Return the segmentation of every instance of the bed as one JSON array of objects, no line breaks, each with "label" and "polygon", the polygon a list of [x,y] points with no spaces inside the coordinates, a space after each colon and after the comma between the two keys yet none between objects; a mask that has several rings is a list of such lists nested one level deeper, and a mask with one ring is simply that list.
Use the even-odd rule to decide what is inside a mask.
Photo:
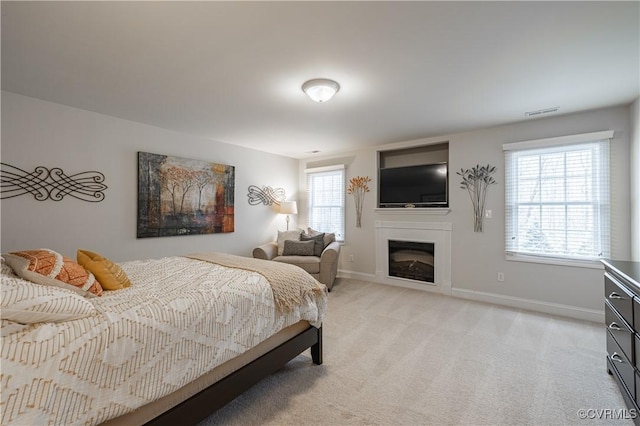
[{"label": "bed", "polygon": [[[132,286],[115,291],[104,291],[100,297],[80,297],[72,291],[31,283],[16,276],[2,261],[2,361],[0,374],[2,425],[47,424],[117,425],[150,424],[194,424],[310,347],[314,364],[322,364],[322,322],[326,308],[327,288],[295,266],[216,253],[208,253],[118,263],[130,281]],[[20,303],[38,307],[28,314],[54,305],[80,310],[79,316],[48,321],[17,321],[5,318],[13,311],[23,314]]]}]

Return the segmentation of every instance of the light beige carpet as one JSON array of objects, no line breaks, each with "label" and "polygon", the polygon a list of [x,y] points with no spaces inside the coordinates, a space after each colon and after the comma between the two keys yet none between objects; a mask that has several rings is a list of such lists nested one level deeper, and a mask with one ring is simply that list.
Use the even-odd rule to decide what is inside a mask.
[{"label": "light beige carpet", "polygon": [[324,365],[313,365],[308,351],[294,359],[283,369],[260,383],[202,422],[201,426],[220,425],[486,425],[632,424],[631,420],[579,419],[579,409],[601,409],[620,410],[626,408],[615,383],[606,370],[605,325],[542,314],[350,279],[339,279],[329,295],[329,307],[324,326]]}]

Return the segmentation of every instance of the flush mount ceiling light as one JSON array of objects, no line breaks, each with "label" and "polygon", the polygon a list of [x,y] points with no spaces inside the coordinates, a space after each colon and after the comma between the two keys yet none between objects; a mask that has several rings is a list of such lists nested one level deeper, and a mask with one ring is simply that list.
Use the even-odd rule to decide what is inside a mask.
[{"label": "flush mount ceiling light", "polygon": [[335,81],[327,79],[313,79],[305,82],[302,86],[302,90],[314,101],[320,103],[330,100],[340,89],[340,85]]}]

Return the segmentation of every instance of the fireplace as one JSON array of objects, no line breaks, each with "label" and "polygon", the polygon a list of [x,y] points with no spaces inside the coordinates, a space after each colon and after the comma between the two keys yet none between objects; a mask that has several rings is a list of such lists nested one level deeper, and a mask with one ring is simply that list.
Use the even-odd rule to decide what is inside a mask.
[{"label": "fireplace", "polygon": [[434,283],[435,274],[434,263],[434,243],[426,242],[395,240],[388,240],[388,276],[407,279],[429,283]]},{"label": "fireplace", "polygon": [[376,221],[376,278],[378,282],[391,285],[441,293],[451,295],[451,235],[452,227],[451,223],[439,222],[410,222]]}]

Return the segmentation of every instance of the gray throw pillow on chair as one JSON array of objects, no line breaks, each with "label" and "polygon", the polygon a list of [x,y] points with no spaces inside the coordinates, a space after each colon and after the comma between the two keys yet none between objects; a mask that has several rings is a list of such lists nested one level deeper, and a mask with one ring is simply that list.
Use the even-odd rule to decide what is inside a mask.
[{"label": "gray throw pillow on chair", "polygon": [[[324,235],[324,247],[328,246],[332,242],[336,241],[335,233],[329,233],[325,232]],[[314,236],[320,234],[321,232],[308,227],[307,230],[307,234],[311,236]]]},{"label": "gray throw pillow on chair", "polygon": [[284,246],[283,255],[286,256],[292,255],[305,256],[314,256],[314,241],[306,241],[284,240]]},{"label": "gray throw pillow on chair", "polygon": [[325,233],[320,233],[312,236],[304,233],[300,237],[300,241],[314,241],[314,250],[313,255],[320,257],[325,247],[325,243],[324,239],[325,237]]}]

